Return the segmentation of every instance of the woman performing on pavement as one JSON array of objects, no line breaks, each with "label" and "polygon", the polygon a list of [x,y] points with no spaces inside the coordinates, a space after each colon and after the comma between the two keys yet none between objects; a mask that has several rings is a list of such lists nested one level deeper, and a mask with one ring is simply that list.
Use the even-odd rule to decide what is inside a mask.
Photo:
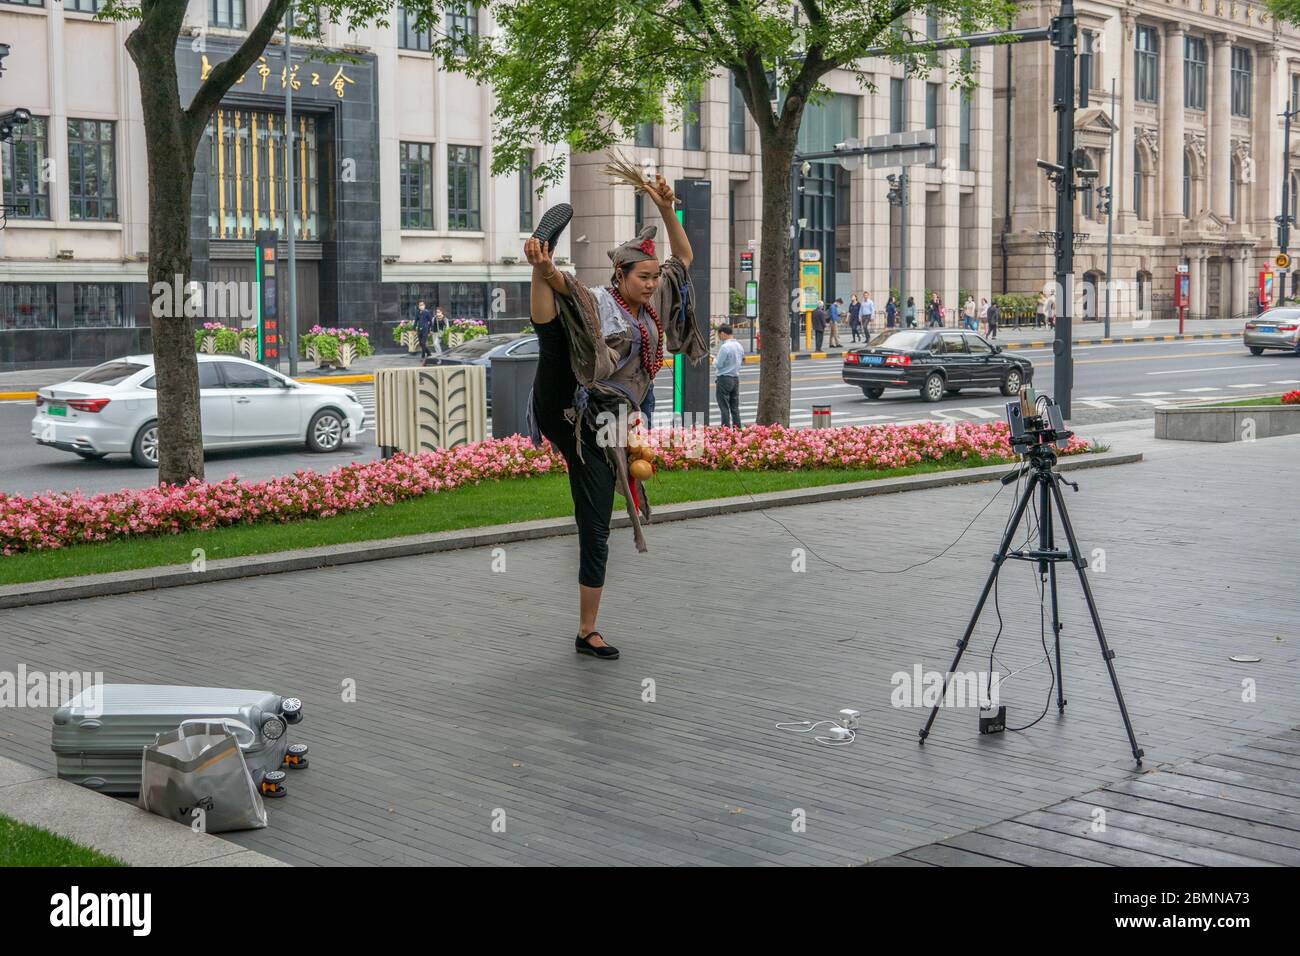
[{"label": "woman performing on pavement", "polygon": [[[620,655],[595,628],[604,585],[611,514],[616,487],[626,500],[638,552],[646,550],[640,522],[651,515],[643,483],[629,470],[645,471],[628,463],[628,435],[608,422],[627,422],[630,432],[651,426],[638,412],[662,363],[664,347],[695,362],[708,355],[708,346],[695,324],[688,271],[693,252],[674,211],[675,195],[661,175],[654,181],[638,185],[659,208],[669,240],[670,256],[661,266],[655,249],[656,226],[647,226],[637,238],[608,251],[614,271],[608,286],[587,289],[552,264],[554,241],[572,214],[567,207],[550,211],[525,245],[525,256],[533,268],[531,287],[531,322],[539,337],[540,354],[530,407],[534,445],[544,436],[559,450],[567,464],[579,541],[579,624],[575,643],[576,651],[610,661]],[[640,442],[632,437],[634,456]],[[597,438],[617,434],[615,441]]]}]

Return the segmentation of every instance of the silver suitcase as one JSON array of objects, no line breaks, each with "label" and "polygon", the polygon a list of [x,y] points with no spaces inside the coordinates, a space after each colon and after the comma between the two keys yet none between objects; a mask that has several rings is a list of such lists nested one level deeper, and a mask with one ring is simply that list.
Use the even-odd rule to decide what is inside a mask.
[{"label": "silver suitcase", "polygon": [[[287,759],[290,726],[302,720],[302,701],[261,690],[195,687],[174,685],[107,684],[90,687],[55,712],[51,740],[59,778],[109,794],[124,795],[140,793],[143,748],[159,734],[176,730],[182,721],[207,719],[236,721],[255,731],[251,743],[243,732],[236,736],[256,786],[267,796],[281,796],[282,765],[306,766],[306,759]],[[294,753],[305,753],[305,747],[295,744]],[[267,773],[273,773],[270,781],[264,784]]]}]

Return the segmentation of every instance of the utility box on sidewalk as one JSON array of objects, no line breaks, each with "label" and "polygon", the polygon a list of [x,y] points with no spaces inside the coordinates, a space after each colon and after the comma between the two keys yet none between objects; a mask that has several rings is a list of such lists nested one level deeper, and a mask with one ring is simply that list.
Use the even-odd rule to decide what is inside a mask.
[{"label": "utility box on sidewalk", "polygon": [[414,455],[442,448],[452,448],[486,439],[486,369],[475,364],[413,368],[381,369],[375,372],[376,436],[383,457],[389,457],[399,451]]},{"label": "utility box on sidewalk", "polygon": [[538,365],[539,355],[504,355],[491,357],[491,402],[492,434],[494,438],[502,438],[517,434],[528,435],[527,416],[528,402]]}]

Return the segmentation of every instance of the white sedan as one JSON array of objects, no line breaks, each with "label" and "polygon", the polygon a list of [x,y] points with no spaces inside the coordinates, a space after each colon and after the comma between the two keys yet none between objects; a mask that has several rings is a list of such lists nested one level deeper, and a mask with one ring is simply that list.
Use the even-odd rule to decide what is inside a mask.
[{"label": "white sedan", "polygon": [[[198,354],[202,437],[205,451],[304,442],[314,452],[332,452],[364,431],[364,410],[356,395],[345,388],[292,380],[264,366],[234,356]],[[152,355],[137,355],[106,362],[68,381],[38,390],[31,434],[38,443],[74,453],[89,460],[115,453],[129,454],[139,467],[159,466],[156,380]]]}]

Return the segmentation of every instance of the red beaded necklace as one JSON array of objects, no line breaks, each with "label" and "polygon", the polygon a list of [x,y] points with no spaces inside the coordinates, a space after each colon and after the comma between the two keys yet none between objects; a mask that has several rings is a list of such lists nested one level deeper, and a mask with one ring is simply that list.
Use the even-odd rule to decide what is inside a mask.
[{"label": "red beaded necklace", "polygon": [[[656,326],[656,339],[654,353],[652,359],[648,331],[643,323],[637,322],[641,340],[640,357],[641,365],[653,381],[663,364],[663,342],[662,329],[656,311],[647,302],[644,307]],[[628,304],[615,286],[610,286],[610,292],[616,303],[630,315],[635,318],[636,314]]]}]

